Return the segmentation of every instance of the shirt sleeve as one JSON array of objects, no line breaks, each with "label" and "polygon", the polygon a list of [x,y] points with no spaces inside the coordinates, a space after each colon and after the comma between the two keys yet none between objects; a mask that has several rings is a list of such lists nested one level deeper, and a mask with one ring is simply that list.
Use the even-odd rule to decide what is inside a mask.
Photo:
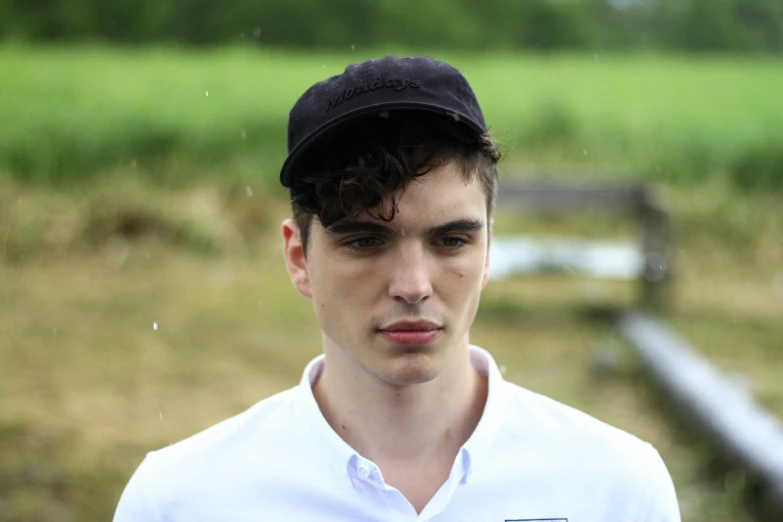
[{"label": "shirt sleeve", "polygon": [[114,515],[113,522],[160,522],[160,518],[154,496],[154,490],[151,454],[147,454],[145,458],[139,466],[124,489]]},{"label": "shirt sleeve", "polygon": [[666,466],[657,450],[651,446],[652,457],[649,466],[649,477],[646,515],[641,520],[645,522],[681,522],[678,502],[673,482]]}]

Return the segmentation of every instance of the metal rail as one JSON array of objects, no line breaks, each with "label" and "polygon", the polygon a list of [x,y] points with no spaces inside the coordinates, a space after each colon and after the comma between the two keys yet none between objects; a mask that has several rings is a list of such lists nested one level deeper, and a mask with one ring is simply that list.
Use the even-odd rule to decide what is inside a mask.
[{"label": "metal rail", "polygon": [[740,385],[720,373],[670,329],[650,318],[636,313],[626,313],[619,316],[616,323],[617,331],[632,343],[645,368],[674,404],[713,445],[727,461],[746,470],[761,481],[762,510],[769,520],[783,521],[783,425],[771,414],[755,403],[751,395]]},{"label": "metal rail", "polygon": [[528,213],[540,214],[574,212],[595,208],[627,215],[636,220],[639,234],[643,264],[640,280],[642,305],[654,307],[667,305],[671,299],[671,288],[674,277],[674,256],[672,228],[668,214],[658,196],[646,185],[641,183],[536,181],[508,181],[500,184],[497,200],[497,207]]}]

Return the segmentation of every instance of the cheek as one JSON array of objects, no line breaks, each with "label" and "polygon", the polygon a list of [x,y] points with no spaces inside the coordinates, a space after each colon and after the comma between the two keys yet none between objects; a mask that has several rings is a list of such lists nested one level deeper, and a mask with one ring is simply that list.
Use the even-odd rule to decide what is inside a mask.
[{"label": "cheek", "polygon": [[467,297],[473,288],[480,291],[483,274],[483,258],[472,255],[454,259],[443,268],[442,275],[441,288],[449,294],[455,294]]},{"label": "cheek", "polygon": [[476,256],[458,270],[452,284],[453,289],[451,299],[455,303],[455,307],[459,307],[464,321],[471,323],[477,312],[483,287],[484,263],[484,258],[481,256]]},{"label": "cheek", "polygon": [[[311,285],[313,289],[313,297],[317,305],[317,311],[332,316],[338,315],[350,308],[364,307],[378,281],[378,268],[366,263],[359,264],[354,261],[341,261],[339,259],[330,264],[321,263],[311,276]],[[331,307],[335,310],[325,310]]]}]

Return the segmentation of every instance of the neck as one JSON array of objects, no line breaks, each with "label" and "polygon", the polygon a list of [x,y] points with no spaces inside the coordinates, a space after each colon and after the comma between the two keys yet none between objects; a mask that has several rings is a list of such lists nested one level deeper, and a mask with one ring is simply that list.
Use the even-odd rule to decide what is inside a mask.
[{"label": "neck", "polygon": [[428,382],[401,386],[385,383],[343,355],[338,347],[325,348],[326,362],[323,373],[314,387],[313,392],[321,410],[328,423],[354,450],[376,463],[391,462],[401,466],[435,460],[452,462],[457,453],[476,427],[483,411],[487,395],[487,381],[471,365],[466,341],[439,375]]}]

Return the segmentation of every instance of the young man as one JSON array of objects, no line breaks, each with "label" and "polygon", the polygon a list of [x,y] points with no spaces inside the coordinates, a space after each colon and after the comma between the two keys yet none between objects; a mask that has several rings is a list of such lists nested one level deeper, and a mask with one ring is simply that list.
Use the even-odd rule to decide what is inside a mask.
[{"label": "young man", "polygon": [[290,189],[294,216],[282,224],[285,261],[295,288],[311,300],[321,329],[323,354],[310,361],[299,385],[262,401],[243,413],[173,446],[148,454],[123,493],[114,521],[400,521],[473,522],[477,521],[674,522],[680,518],[672,481],[658,453],[648,444],[573,409],[504,381],[490,353],[469,342],[469,334],[487,278],[499,154],[492,142],[476,97],[462,74],[449,65],[423,57],[401,58],[390,56],[349,66],[344,73],[314,85],[294,104],[289,121],[289,156],[281,172],[281,183]]}]

